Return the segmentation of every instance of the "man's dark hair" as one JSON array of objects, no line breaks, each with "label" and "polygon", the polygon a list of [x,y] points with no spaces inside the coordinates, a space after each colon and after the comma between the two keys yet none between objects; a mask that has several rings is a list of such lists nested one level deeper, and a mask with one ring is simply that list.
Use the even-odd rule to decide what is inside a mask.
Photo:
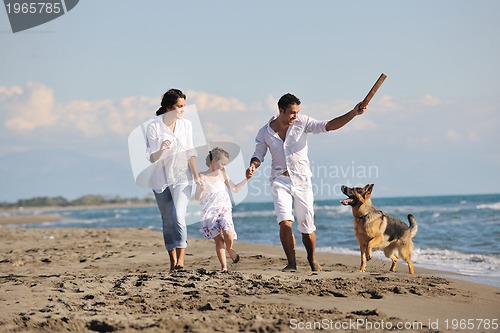
[{"label": "man's dark hair", "polygon": [[301,101],[295,96],[289,93],[287,93],[280,98],[278,102],[278,108],[281,109],[285,110],[289,105],[293,104],[300,105],[301,103]]},{"label": "man's dark hair", "polygon": [[178,99],[181,98],[186,99],[186,96],[181,90],[177,89],[170,89],[162,96],[161,107],[156,111],[156,115],[158,116],[167,112],[167,108],[169,108],[176,104]]}]

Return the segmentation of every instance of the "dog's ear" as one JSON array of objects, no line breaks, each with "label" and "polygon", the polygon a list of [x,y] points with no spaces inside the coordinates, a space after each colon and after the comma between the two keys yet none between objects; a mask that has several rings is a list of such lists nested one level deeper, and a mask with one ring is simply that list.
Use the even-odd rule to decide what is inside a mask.
[{"label": "dog's ear", "polygon": [[363,196],[365,200],[367,200],[371,198],[371,193],[374,185],[372,184],[367,184],[363,189]]}]

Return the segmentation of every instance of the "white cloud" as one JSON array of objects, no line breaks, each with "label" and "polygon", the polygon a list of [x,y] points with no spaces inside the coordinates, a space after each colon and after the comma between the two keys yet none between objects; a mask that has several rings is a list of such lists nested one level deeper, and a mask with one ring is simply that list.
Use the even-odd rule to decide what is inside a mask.
[{"label": "white cloud", "polygon": [[195,104],[198,110],[215,110],[221,112],[247,111],[246,105],[242,102],[235,98],[228,98],[216,95],[201,91],[194,91],[190,90],[186,92],[186,94],[188,99],[187,104]]},{"label": "white cloud", "polygon": [[63,103],[56,103],[53,91],[50,87],[37,83],[28,83],[25,89],[16,86],[10,87],[0,86],[0,93],[1,123],[6,130],[13,133],[24,134],[40,129],[50,129],[51,134],[60,131],[73,131],[74,135],[82,134],[86,137],[95,137],[111,133],[120,134],[127,134],[140,123],[153,116],[159,102],[147,97],[126,97],[118,101],[106,100],[85,101],[81,100],[76,100]]},{"label": "white cloud", "polygon": [[107,132],[111,131],[113,132],[117,125],[113,122],[114,116],[113,115],[117,112],[114,103],[110,100],[99,100],[97,101],[73,101],[60,105],[57,111],[59,116],[67,121],[69,126],[70,126],[76,131],[83,134],[86,137],[93,137],[105,134]]},{"label": "white cloud", "polygon": [[[29,83],[25,88],[0,86],[0,106],[3,111],[1,121],[4,128],[12,133],[24,134],[41,129],[50,130],[51,134],[55,135],[59,132],[71,132],[75,135],[80,135],[86,138],[114,135],[127,136],[137,125],[154,116],[160,101],[156,98],[141,96],[128,96],[116,101],[110,100],[74,100],[62,103],[56,103],[52,88],[38,83]],[[188,91],[188,104],[195,104],[202,117],[204,129],[208,138],[214,140],[253,140],[255,134],[276,110],[276,98],[270,95],[264,100],[248,105],[235,98],[228,98],[201,91]],[[351,109],[355,103],[351,101],[341,100],[326,104],[314,104],[306,105],[302,108],[312,112],[307,115],[322,119],[330,119]],[[361,130],[378,127],[373,121],[365,117],[361,117],[348,130]],[[263,114],[264,109],[270,111]]]},{"label": "white cloud", "polygon": [[35,128],[54,125],[58,118],[53,114],[54,104],[54,98],[52,89],[44,85],[33,83],[28,83],[27,89],[23,90],[22,88],[16,86],[12,87],[0,87],[0,92],[2,104],[6,106],[1,108],[6,114],[6,118],[4,121],[4,125],[8,130],[23,132],[29,131]]},{"label": "white cloud", "polygon": [[420,103],[421,104],[425,106],[436,106],[450,103],[447,101],[443,101],[441,100],[437,97],[431,95],[431,94],[427,94],[422,97],[421,97],[419,101]]},{"label": "white cloud", "polygon": [[278,111],[277,108],[278,98],[277,98],[270,94],[267,98],[265,102],[266,107],[271,111],[275,113],[279,112]]},{"label": "white cloud", "polygon": [[446,138],[450,141],[455,142],[459,142],[461,140],[461,136],[455,131],[450,129],[446,133]]},{"label": "white cloud", "polygon": [[[0,130],[4,136],[11,138],[15,145],[4,146],[3,151],[13,151],[17,149],[27,149],[42,144],[33,138],[45,137],[46,143],[54,147],[84,140],[87,146],[97,146],[104,147],[105,142],[126,142],[126,138],[134,128],[153,117],[160,103],[160,99],[156,97],[129,96],[116,100],[105,99],[99,100],[74,100],[58,103],[55,99],[53,90],[47,85],[30,83],[24,88],[0,86]],[[214,141],[244,142],[249,140],[253,141],[256,132],[268,118],[267,114],[262,122],[261,117],[265,102],[256,103],[250,107],[238,99],[218,96],[204,92],[190,91],[188,95],[188,104],[195,104],[202,119],[202,124],[207,140]]]},{"label": "white cloud", "polygon": [[[72,139],[89,145],[102,146],[107,142],[125,142],[128,135],[135,127],[154,116],[160,102],[160,97],[136,96],[129,96],[116,100],[107,99],[95,100],[74,100],[66,102],[57,102],[52,88],[38,83],[29,83],[24,86],[0,86],[0,130],[2,137],[11,139],[15,144],[4,145],[4,150],[29,149],[30,144],[37,145],[37,138],[46,137],[45,143],[56,146]],[[466,143],[491,142],[498,138],[496,127],[499,117],[496,108],[460,105],[461,109],[451,108],[450,103],[429,95],[418,98],[404,100],[385,95],[374,100],[364,115],[357,117],[340,131],[345,132],[370,131],[370,140],[375,144],[391,144],[395,142],[423,148],[429,145],[439,146],[457,143]],[[224,141],[233,142],[246,147],[252,147],[257,132],[277,110],[276,98],[270,94],[264,99],[247,104],[236,98],[220,96],[201,91],[188,91],[188,104],[195,104],[201,119],[204,132],[208,141]],[[357,102],[350,100],[335,100],[330,102],[306,104],[302,104],[302,112],[317,119],[325,120],[340,116],[353,108]]]},{"label": "white cloud", "polygon": [[390,111],[398,108],[398,106],[396,102],[392,96],[386,95],[382,95],[376,102],[376,106],[377,110],[388,111]]},{"label": "white cloud", "polygon": [[[354,108],[358,102],[347,100],[337,100],[329,103],[316,103],[314,104],[304,103],[300,112],[319,120],[329,120],[343,115]],[[364,115],[356,117],[353,121],[343,128],[342,131],[350,132],[353,131],[360,131],[372,129],[376,129],[378,126],[370,117],[371,109],[368,109]]]},{"label": "white cloud", "polygon": [[0,86],[0,101],[6,100],[10,98],[12,98],[16,95],[20,95],[23,93],[23,89],[22,88],[18,86],[14,86],[10,87]]},{"label": "white cloud", "polygon": [[248,105],[236,98],[225,97],[212,94],[202,91],[187,90],[186,92],[187,98],[187,104],[195,104],[201,118],[204,131],[207,141],[224,141],[241,143],[250,140],[253,142],[254,137],[258,130],[269,118],[274,113],[270,112],[262,117],[263,111],[268,110],[273,102],[273,97],[269,96],[267,100],[258,102]]},{"label": "white cloud", "polygon": [[468,136],[469,140],[474,141],[479,141],[479,137],[477,133],[473,131],[469,131]]}]

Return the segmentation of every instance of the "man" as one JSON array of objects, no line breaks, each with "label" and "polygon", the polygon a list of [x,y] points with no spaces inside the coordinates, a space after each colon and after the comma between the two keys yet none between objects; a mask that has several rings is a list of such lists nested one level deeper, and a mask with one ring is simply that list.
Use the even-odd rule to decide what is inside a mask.
[{"label": "man", "polygon": [[367,107],[361,108],[361,103],[357,104],[354,109],[341,116],[329,121],[319,121],[305,115],[299,114],[301,101],[292,94],[287,93],[280,98],[278,102],[279,115],[272,118],[268,123],[260,129],[256,137],[256,147],[246,174],[251,177],[263,161],[268,149],[272,157],[272,168],[270,180],[273,196],[275,211],[280,228],[280,239],[288,261],[284,271],[296,271],[295,240],[292,228],[294,218],[292,212],[292,204],[294,204],[296,216],[298,221],[298,229],[302,236],[302,240],[307,252],[307,258],[312,271],[320,271],[321,268],[316,259],[315,254],[316,241],[313,204],[314,200],[311,179],[312,173],[309,165],[307,139],[307,133],[321,133],[336,130],[344,126],[356,116],[362,114]]}]

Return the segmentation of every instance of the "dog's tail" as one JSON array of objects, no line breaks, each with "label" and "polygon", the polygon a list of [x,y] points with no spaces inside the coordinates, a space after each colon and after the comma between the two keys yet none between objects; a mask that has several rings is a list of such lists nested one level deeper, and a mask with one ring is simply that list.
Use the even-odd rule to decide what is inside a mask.
[{"label": "dog's tail", "polygon": [[413,215],[409,214],[408,216],[408,220],[410,225],[409,228],[411,235],[412,238],[417,234],[418,228],[417,222]]}]

